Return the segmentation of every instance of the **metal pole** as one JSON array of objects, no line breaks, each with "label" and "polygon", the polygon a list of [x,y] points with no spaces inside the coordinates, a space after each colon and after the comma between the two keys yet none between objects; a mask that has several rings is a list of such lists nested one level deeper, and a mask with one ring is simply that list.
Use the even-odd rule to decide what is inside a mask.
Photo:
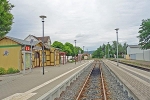
[{"label": "metal pole", "polygon": [[105,59],[106,57],[106,44],[105,46]]},{"label": "metal pole", "polygon": [[84,45],[83,47],[83,54],[84,52]]},{"label": "metal pole", "polygon": [[[84,45],[83,47],[83,55],[84,53]],[[84,54],[82,57],[83,57],[84,62],[85,62],[84,58]]]},{"label": "metal pole", "polygon": [[89,57],[88,52],[88,48],[87,51],[87,61],[88,59],[88,55]]},{"label": "metal pole", "polygon": [[30,52],[31,50],[30,56],[31,54],[30,60],[30,64],[31,64],[30,68],[30,72],[31,72],[32,64],[32,48],[33,38],[32,40],[30,36],[30,45],[31,43]]},{"label": "metal pole", "polygon": [[117,39],[117,67],[118,65],[118,30],[120,29],[116,29]]},{"label": "metal pole", "polygon": [[75,65],[76,63],[76,40],[74,40],[75,42]]},{"label": "metal pole", "polygon": [[44,19],[42,20],[43,26],[43,36],[42,40],[43,44],[43,51],[42,49],[43,57],[43,76],[44,74]]},{"label": "metal pole", "polygon": [[31,73],[32,63],[32,42],[31,44],[31,64],[30,71]]},{"label": "metal pole", "polygon": [[26,53],[24,51],[24,66],[23,73],[25,74],[26,63],[26,59],[25,61],[26,57],[25,55]]},{"label": "metal pole", "polygon": [[109,57],[109,41],[108,43],[108,59]]},{"label": "metal pole", "polygon": [[[39,17],[42,18],[43,28],[43,32],[42,45],[43,43],[42,55],[43,61],[42,59],[43,67],[43,76],[44,74],[44,18],[46,18],[46,16],[42,15]],[[46,58],[45,57],[45,59],[46,59]]]}]

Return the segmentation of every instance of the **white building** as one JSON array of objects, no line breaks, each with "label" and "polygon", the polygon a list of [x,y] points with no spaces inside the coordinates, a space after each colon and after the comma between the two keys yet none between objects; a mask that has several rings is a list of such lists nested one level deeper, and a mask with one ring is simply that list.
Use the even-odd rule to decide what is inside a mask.
[{"label": "white building", "polygon": [[[128,45],[127,48],[127,54],[129,57],[129,59],[137,60],[141,60],[150,61],[150,49],[144,50],[141,49],[139,45]],[[127,57],[126,56],[126,58],[127,58]]]},{"label": "white building", "polygon": [[127,48],[127,53],[128,55],[138,53],[143,53],[143,51],[140,47],[139,45],[128,45]]}]

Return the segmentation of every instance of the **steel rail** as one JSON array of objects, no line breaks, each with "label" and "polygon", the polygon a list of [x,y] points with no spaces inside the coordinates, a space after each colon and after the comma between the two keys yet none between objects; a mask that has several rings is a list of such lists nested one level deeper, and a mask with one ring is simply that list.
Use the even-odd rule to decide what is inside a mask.
[{"label": "steel rail", "polygon": [[101,79],[103,91],[103,94],[104,100],[107,100],[107,97],[105,87],[103,75],[102,70],[101,64],[99,65],[101,72]]},{"label": "steel rail", "polygon": [[84,83],[84,84],[81,89],[76,99],[77,100],[79,100],[80,97],[84,88],[87,83],[88,80],[90,76],[92,71],[94,68],[96,64],[96,62],[89,74]]}]

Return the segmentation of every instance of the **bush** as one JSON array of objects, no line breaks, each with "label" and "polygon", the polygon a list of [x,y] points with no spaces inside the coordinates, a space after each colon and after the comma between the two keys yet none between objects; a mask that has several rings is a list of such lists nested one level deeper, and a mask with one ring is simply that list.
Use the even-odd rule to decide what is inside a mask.
[{"label": "bush", "polygon": [[17,69],[11,68],[8,68],[8,70],[3,69],[5,68],[0,67],[0,75],[9,74],[10,74],[21,72]]},{"label": "bush", "polygon": [[20,71],[18,69],[10,68],[8,68],[7,73],[8,74],[18,73]]},{"label": "bush", "polygon": [[6,74],[6,70],[4,68],[0,67],[0,75]]},{"label": "bush", "polygon": [[17,68],[15,71],[15,73],[19,73],[20,72]]},{"label": "bush", "polygon": [[12,68],[8,68],[7,73],[7,74],[11,74],[14,73],[14,69]]},{"label": "bush", "polygon": [[124,56],[120,55],[118,55],[118,58],[124,58]]}]

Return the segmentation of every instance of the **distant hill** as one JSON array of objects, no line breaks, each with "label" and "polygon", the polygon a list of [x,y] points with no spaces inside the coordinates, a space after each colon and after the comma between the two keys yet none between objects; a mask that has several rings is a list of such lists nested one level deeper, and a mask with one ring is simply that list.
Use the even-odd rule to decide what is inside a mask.
[{"label": "distant hill", "polygon": [[[95,51],[94,50],[92,51],[88,51],[89,54],[91,54]],[[87,53],[87,51],[83,51],[86,53]]]}]

